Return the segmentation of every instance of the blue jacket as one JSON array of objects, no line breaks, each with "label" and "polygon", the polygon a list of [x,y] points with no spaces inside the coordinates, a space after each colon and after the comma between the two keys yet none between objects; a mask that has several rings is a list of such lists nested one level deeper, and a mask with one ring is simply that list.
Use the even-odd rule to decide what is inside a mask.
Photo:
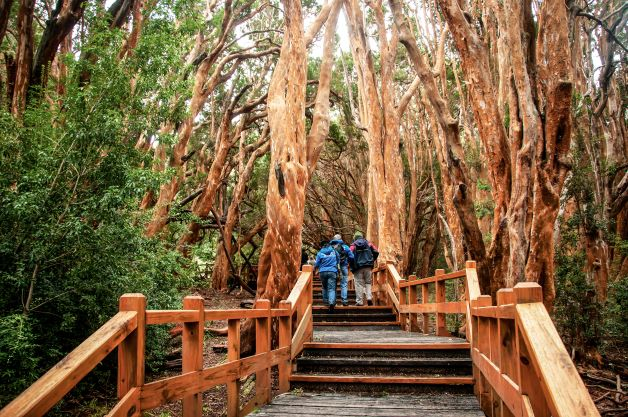
[{"label": "blue jacket", "polygon": [[341,260],[340,265],[344,267],[345,266],[349,265],[350,262],[354,259],[354,255],[352,251],[350,250],[349,246],[344,243],[342,239],[339,240],[332,240],[330,243],[332,247],[336,246],[337,245],[341,245],[342,249],[342,250],[346,256],[345,255],[343,260],[342,257],[343,259],[342,253],[340,253],[340,258]]},{"label": "blue jacket", "polygon": [[336,252],[330,245],[324,247],[317,253],[315,267],[319,269],[319,272],[330,272],[337,273],[338,271],[339,258]]}]

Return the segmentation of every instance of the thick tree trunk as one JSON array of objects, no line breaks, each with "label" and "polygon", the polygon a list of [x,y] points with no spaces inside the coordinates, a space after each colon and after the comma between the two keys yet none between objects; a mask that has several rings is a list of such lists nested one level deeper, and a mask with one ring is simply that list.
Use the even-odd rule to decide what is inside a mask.
[{"label": "thick tree trunk", "polygon": [[[402,159],[399,150],[399,119],[394,102],[393,75],[397,42],[396,29],[388,41],[381,1],[376,1],[371,4],[378,30],[381,74],[380,91],[378,91],[373,62],[373,58],[367,43],[362,12],[356,0],[345,0],[345,8],[347,12],[354,63],[358,73],[358,89],[362,105],[361,118],[367,131],[366,135],[369,147],[369,215],[367,237],[378,244],[380,251],[380,259],[397,263],[402,270],[404,226],[405,228],[405,202]],[[376,220],[371,217],[376,215]]]},{"label": "thick tree trunk", "polygon": [[53,13],[52,18],[46,21],[46,25],[39,44],[30,76],[30,86],[39,85],[45,86],[47,81],[46,67],[52,62],[55,57],[60,44],[70,35],[75,25],[82,16],[86,2],[82,0],[68,0],[70,1],[58,2],[58,8]]},{"label": "thick tree trunk", "polygon": [[3,42],[4,38],[7,29],[10,16],[11,9],[13,4],[13,0],[0,0],[0,46]]},{"label": "thick tree trunk", "polygon": [[257,297],[269,299],[275,305],[282,299],[288,296],[290,290],[296,281],[300,267],[301,231],[303,222],[305,198],[305,187],[308,179],[307,166],[307,147],[305,133],[305,122],[306,51],[304,39],[302,10],[300,0],[283,0],[285,24],[284,38],[279,59],[272,76],[268,96],[268,115],[271,137],[271,156],[267,198],[267,213],[268,227],[258,265],[258,282]]},{"label": "thick tree trunk", "polygon": [[16,70],[11,103],[11,112],[14,116],[19,117],[25,109],[31,65],[33,58],[33,42],[34,44],[33,32],[34,0],[20,0],[17,19],[17,28],[18,42],[16,51],[15,66]]},{"label": "thick tree trunk", "polygon": [[544,106],[544,119],[542,135],[536,143],[536,155],[534,177],[533,215],[530,239],[530,254],[525,268],[526,280],[537,282],[543,287],[544,302],[549,309],[552,305],[555,296],[554,277],[554,249],[552,237],[555,223],[558,213],[562,189],[569,167],[566,160],[571,141],[571,104],[573,88],[568,33],[568,23],[566,5],[561,0],[548,0],[541,6],[537,44],[538,79],[540,88],[539,95],[542,99],[540,104]]}]

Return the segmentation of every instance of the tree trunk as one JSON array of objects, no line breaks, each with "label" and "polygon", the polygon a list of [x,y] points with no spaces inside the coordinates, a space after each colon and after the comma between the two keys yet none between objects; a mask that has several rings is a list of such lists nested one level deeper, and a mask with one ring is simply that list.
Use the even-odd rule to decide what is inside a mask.
[{"label": "tree trunk", "polygon": [[16,117],[20,117],[25,109],[31,65],[33,58],[33,30],[34,0],[20,0],[17,19],[17,28],[18,42],[16,51],[15,66],[16,70],[11,105],[11,113]]},{"label": "tree trunk", "polygon": [[552,235],[559,208],[561,191],[569,168],[566,160],[571,141],[571,105],[573,84],[570,64],[571,60],[569,48],[567,11],[564,2],[557,0],[547,0],[541,7],[539,22],[539,32],[537,42],[538,84],[540,88],[539,95],[542,99],[540,104],[544,106],[544,119],[542,135],[537,139],[534,178],[533,216],[530,239],[530,254],[525,268],[526,280],[537,282],[543,287],[544,303],[550,309],[555,296],[554,277],[554,249]]},{"label": "tree trunk", "polygon": [[300,0],[281,0],[284,7],[285,31],[279,59],[272,76],[268,94],[268,115],[271,137],[271,161],[266,204],[268,227],[258,265],[258,282],[257,297],[268,299],[275,305],[282,299],[287,297],[297,278],[300,265],[301,239],[305,199],[305,187],[308,179],[307,168],[307,148],[305,130],[306,50],[304,39],[302,10]]},{"label": "tree trunk", "polygon": [[451,115],[448,105],[440,94],[435,80],[431,70],[425,61],[417,45],[416,40],[403,15],[400,0],[389,0],[395,23],[400,35],[400,40],[408,52],[410,60],[423,85],[425,98],[433,110],[432,115],[442,131],[444,141],[441,146],[446,165],[440,167],[442,173],[447,172],[451,177],[453,188],[453,203],[459,217],[468,251],[470,257],[478,262],[479,281],[484,293],[490,291],[490,279],[486,261],[486,252],[481,232],[479,228],[474,209],[473,198],[469,184],[468,174],[464,159],[462,146],[460,141],[457,121]]},{"label": "tree trunk", "polygon": [[[399,119],[394,101],[393,73],[395,61],[397,40],[397,31],[393,29],[392,38],[388,41],[381,1],[377,1],[371,4],[378,30],[381,73],[380,92],[377,87],[372,54],[366,40],[363,15],[356,0],[345,0],[345,8],[347,12],[353,56],[358,75],[358,90],[362,104],[361,119],[367,130],[366,136],[369,147],[369,216],[367,237],[378,244],[380,251],[380,260],[396,262],[402,270],[404,227],[405,229],[405,200],[403,178],[403,167],[399,147]],[[376,216],[376,221],[371,216]]]}]

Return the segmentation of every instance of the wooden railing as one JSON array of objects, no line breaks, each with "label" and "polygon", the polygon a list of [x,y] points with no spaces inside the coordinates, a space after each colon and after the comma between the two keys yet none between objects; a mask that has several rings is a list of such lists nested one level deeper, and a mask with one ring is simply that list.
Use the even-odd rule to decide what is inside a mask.
[{"label": "wooden railing", "polygon": [[[490,417],[548,417],[573,417],[600,416],[566,349],[543,304],[541,287],[535,283],[519,283],[513,288],[497,291],[497,304],[493,306],[491,295],[481,295],[475,262],[468,261],[465,269],[447,274],[438,269],[433,277],[418,279],[413,276],[399,282],[399,300],[402,326],[409,330],[430,333],[430,314],[435,316],[434,334],[444,336],[448,335],[445,316],[449,314],[462,314],[466,317],[465,334],[471,345],[475,393],[485,414]],[[448,300],[445,282],[454,280],[464,285],[464,301],[458,297]],[[387,270],[396,269],[391,265],[387,265]],[[456,291],[450,291],[450,295],[455,296]]]},{"label": "wooden railing", "polygon": [[391,261],[390,263],[381,263],[372,270],[372,288],[373,300],[375,305],[385,305],[390,306],[394,309],[399,319],[400,315],[400,282],[402,281],[401,277]]},{"label": "wooden railing", "polygon": [[[261,299],[256,302],[255,309],[205,310],[202,297],[194,296],[184,297],[183,310],[146,310],[146,298],[141,294],[125,294],[120,299],[120,311],[104,325],[20,395],[0,411],[0,417],[43,416],[115,348],[118,352],[118,375],[117,390],[119,401],[106,416],[137,417],[144,411],[181,399],[184,417],[200,417],[202,413],[202,392],[218,385],[227,385],[227,415],[233,417],[246,415],[257,407],[272,401],[271,367],[278,366],[278,386],[280,394],[290,389],[291,360],[302,350],[304,342],[310,341],[312,336],[312,267],[305,266],[287,300],[280,302],[278,308],[271,308],[270,301]],[[182,374],[145,384],[144,362],[146,325],[182,323]],[[203,349],[205,321],[226,320],[228,329],[228,350],[226,363],[203,369]],[[255,329],[255,355],[241,359],[240,328],[242,319],[254,320]],[[256,373],[254,397],[246,404],[240,406],[240,380]],[[273,344],[271,329],[273,320],[278,320],[278,337]]]}]

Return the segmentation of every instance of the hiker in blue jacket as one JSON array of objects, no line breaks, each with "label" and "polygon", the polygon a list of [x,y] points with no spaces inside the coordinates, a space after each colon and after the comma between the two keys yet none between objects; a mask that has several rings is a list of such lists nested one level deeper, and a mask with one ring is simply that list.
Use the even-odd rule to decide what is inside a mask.
[{"label": "hiker in blue jacket", "polygon": [[329,305],[329,311],[333,312],[336,300],[336,289],[337,283],[336,279],[339,269],[340,260],[337,252],[331,246],[328,241],[321,241],[321,248],[316,257],[315,269],[318,269],[322,285],[322,296],[324,304]]},{"label": "hiker in blue jacket", "polygon": [[353,261],[354,255],[349,246],[345,244],[340,234],[336,234],[330,244],[335,249],[339,256],[340,262],[339,261],[341,277],[340,278],[341,298],[343,307],[348,305],[348,271],[349,263]]}]

